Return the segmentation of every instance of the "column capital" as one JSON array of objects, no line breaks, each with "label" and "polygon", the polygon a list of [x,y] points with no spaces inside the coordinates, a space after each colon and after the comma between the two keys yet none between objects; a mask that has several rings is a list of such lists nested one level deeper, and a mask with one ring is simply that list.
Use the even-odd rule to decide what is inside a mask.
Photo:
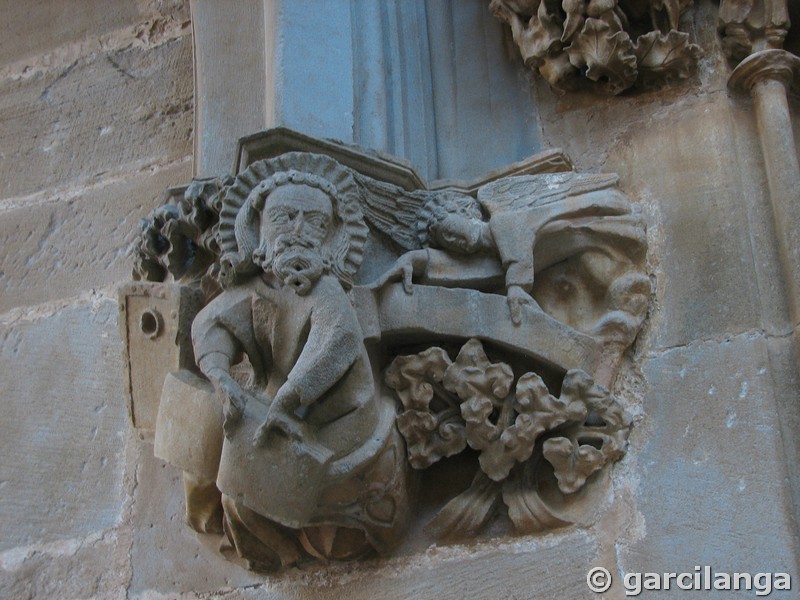
[{"label": "column capital", "polygon": [[781,49],[769,49],[753,53],[742,61],[733,71],[728,81],[728,85],[731,89],[749,92],[757,82],[769,80],[781,81],[786,87],[800,84],[800,57]]}]

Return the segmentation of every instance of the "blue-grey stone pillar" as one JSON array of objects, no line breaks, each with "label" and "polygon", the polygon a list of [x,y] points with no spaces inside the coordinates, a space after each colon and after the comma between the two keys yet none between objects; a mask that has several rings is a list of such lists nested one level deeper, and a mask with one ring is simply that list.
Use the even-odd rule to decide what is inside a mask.
[{"label": "blue-grey stone pillar", "polygon": [[519,60],[506,54],[500,24],[490,15],[485,0],[376,0],[238,0],[234,3],[211,0],[192,0],[196,74],[196,124],[195,173],[201,177],[231,170],[237,138],[275,126],[285,126],[313,136],[337,139],[404,158],[426,179],[470,179],[540,151],[537,121],[526,72]]}]

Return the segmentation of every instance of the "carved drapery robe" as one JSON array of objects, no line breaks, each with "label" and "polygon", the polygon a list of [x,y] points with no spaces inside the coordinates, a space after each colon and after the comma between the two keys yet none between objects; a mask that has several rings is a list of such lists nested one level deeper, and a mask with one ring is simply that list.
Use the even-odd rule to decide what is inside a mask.
[{"label": "carved drapery robe", "polygon": [[[274,287],[257,276],[239,287],[224,292],[200,312],[191,327],[197,362],[206,373],[215,366],[228,370],[242,351],[252,364],[251,395],[241,422],[224,442],[217,484],[224,496],[267,518],[293,530],[322,524],[361,529],[371,545],[380,552],[391,545],[405,518],[404,450],[394,426],[394,401],[377,393],[357,317],[346,293],[334,277],[324,275],[307,295],[301,297],[285,286]],[[283,385],[293,386],[306,410],[302,419],[293,414],[303,431],[298,438],[274,430],[261,448],[253,444],[254,431],[265,418],[271,400]]]}]

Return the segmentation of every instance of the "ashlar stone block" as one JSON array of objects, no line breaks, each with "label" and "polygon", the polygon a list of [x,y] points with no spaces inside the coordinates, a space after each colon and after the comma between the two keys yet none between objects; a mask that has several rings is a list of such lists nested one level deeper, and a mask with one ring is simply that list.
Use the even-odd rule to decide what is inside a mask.
[{"label": "ashlar stone block", "polygon": [[79,43],[85,39],[109,35],[118,29],[160,19],[189,19],[188,3],[181,0],[154,1],[150,0],[89,0],[82,2],[79,10],[75,4],[45,0],[33,0],[23,5],[13,0],[3,0],[0,4],[0,11],[4,16],[0,31],[4,42],[0,51],[0,65],[52,51],[62,44]]},{"label": "ashlar stone block", "polygon": [[643,406],[644,418],[632,436],[632,456],[639,474],[637,507],[642,516],[645,535],[621,545],[621,568],[627,572],[668,571],[691,572],[696,565],[708,565],[719,571],[775,572],[798,573],[797,534],[792,516],[790,488],[772,378],[783,376],[773,371],[768,342],[763,336],[745,334],[720,342],[705,342],[674,349],[646,360],[642,370],[648,383]]},{"label": "ashlar stone block", "polygon": [[99,298],[95,303],[67,308],[49,317],[0,327],[0,379],[3,383],[2,409],[3,417],[0,426],[0,526],[3,531],[0,550],[42,542],[77,538],[114,527],[120,520],[123,503],[124,439],[128,423],[122,383],[121,344],[116,324],[117,302]]},{"label": "ashlar stone block", "polygon": [[0,257],[0,311],[27,304],[35,304],[75,295],[88,288],[98,288],[129,277],[131,266],[127,251],[139,229],[139,219],[164,202],[165,188],[179,182],[190,173],[191,163],[184,160],[154,174],[146,171],[112,183],[92,188],[75,198],[13,209],[0,213],[0,235],[5,241],[5,250]]},{"label": "ashlar stone block", "polygon": [[185,36],[152,48],[134,47],[86,56],[62,69],[36,75],[29,79],[7,80],[0,83],[0,198],[20,197],[52,187],[79,181],[97,180],[107,173],[138,169],[146,165],[169,162],[190,154],[193,117],[192,49],[190,36]]}]

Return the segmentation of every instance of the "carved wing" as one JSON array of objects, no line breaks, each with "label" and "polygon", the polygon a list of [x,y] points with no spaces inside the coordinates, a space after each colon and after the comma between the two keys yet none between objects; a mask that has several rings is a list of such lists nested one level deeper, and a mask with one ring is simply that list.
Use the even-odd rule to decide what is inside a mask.
[{"label": "carved wing", "polygon": [[529,175],[504,178],[482,186],[478,191],[478,199],[491,215],[503,212],[518,211],[535,208],[565,200],[569,197],[610,188],[616,185],[619,176],[613,174],[583,174],[568,172],[561,173]]},{"label": "carved wing", "polygon": [[367,222],[376,229],[389,237],[397,244],[405,250],[421,249],[421,239],[418,233],[423,219],[422,212],[429,193],[423,190],[410,192],[396,185],[379,181],[355,172],[356,179],[362,190],[362,208]]}]

